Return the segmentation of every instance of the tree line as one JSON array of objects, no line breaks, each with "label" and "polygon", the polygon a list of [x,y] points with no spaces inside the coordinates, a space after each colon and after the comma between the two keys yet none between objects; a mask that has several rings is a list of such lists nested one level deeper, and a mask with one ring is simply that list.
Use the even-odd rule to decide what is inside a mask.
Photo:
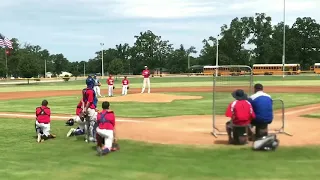
[{"label": "tree line", "polygon": [[[165,40],[160,36],[155,34],[150,30],[140,33],[134,37],[135,41],[133,45],[126,44],[119,44],[114,47],[103,50],[104,67],[105,73],[118,74],[140,74],[143,65],[147,65],[152,69],[158,68],[163,71],[171,73],[176,73],[189,72],[191,66],[198,65],[214,65],[216,56],[217,38],[218,37],[219,49],[219,65],[241,65],[264,64],[282,64],[282,59],[283,35],[284,23],[280,21],[277,25],[272,25],[272,18],[264,13],[257,13],[251,17],[237,17],[233,19],[229,25],[222,25],[219,36],[212,36],[202,41],[203,47],[199,51],[198,57],[192,57],[198,51],[194,46],[185,47],[182,43],[179,48],[174,48],[169,40]],[[76,76],[83,73],[84,62],[86,65],[86,71],[90,73],[101,73],[101,63],[102,51],[97,51],[94,57],[86,62],[82,61],[71,62],[62,54],[50,54],[47,49],[43,49],[38,45],[24,44],[20,44],[17,38],[12,38],[13,48],[7,57],[8,61],[8,72],[10,75],[23,77],[33,77],[44,74],[46,60],[46,71],[59,74],[62,71],[70,72]],[[285,25],[286,41],[285,51],[286,55],[286,63],[297,63],[301,64],[302,69],[307,70],[315,63],[320,62],[320,25],[312,17],[298,17],[292,26]],[[5,53],[0,53],[0,76],[6,75],[5,60]],[[246,48],[245,44],[254,45],[252,49]]]}]

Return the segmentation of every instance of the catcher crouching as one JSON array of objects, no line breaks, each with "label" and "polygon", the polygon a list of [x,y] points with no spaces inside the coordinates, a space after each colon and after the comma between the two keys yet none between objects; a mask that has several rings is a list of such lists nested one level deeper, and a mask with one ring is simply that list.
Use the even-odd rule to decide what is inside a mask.
[{"label": "catcher crouching", "polygon": [[111,104],[107,101],[106,101],[102,103],[102,111],[98,113],[97,120],[98,126],[96,129],[97,135],[96,133],[97,147],[97,151],[100,156],[105,155],[113,151],[119,150],[119,145],[117,144],[117,140],[115,130],[115,124],[116,126],[115,120],[115,116],[113,111],[109,109]]}]

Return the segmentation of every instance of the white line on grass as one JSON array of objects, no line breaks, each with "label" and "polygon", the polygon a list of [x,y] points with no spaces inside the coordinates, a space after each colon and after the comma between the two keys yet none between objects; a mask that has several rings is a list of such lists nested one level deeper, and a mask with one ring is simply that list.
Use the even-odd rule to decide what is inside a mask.
[{"label": "white line on grass", "polygon": [[[22,117],[33,118],[35,117],[32,115],[16,114],[12,114],[0,113],[0,116],[18,117]],[[115,120],[118,122],[131,122],[140,123],[144,121],[133,120],[117,119]],[[51,116],[52,119],[61,119],[66,120],[72,117],[73,116]]]}]

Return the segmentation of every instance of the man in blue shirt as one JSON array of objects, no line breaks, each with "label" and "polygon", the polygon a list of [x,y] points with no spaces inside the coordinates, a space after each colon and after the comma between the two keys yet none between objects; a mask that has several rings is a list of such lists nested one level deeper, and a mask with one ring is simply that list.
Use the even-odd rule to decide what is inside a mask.
[{"label": "man in blue shirt", "polygon": [[260,138],[268,135],[268,124],[272,123],[273,119],[273,101],[270,95],[264,92],[263,91],[263,85],[258,83],[259,84],[255,84],[254,88],[255,94],[252,95],[248,100],[251,104],[256,115],[256,119],[252,120],[251,125],[256,127],[255,130],[255,139]]}]

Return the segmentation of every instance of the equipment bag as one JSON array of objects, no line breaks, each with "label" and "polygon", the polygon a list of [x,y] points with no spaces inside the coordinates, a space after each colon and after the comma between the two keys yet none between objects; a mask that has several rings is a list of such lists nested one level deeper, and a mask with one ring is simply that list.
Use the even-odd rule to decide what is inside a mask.
[{"label": "equipment bag", "polygon": [[276,136],[275,134],[266,136],[263,137],[258,139],[253,142],[253,150],[258,151],[272,151],[276,150],[276,149],[279,145],[279,141]]}]

